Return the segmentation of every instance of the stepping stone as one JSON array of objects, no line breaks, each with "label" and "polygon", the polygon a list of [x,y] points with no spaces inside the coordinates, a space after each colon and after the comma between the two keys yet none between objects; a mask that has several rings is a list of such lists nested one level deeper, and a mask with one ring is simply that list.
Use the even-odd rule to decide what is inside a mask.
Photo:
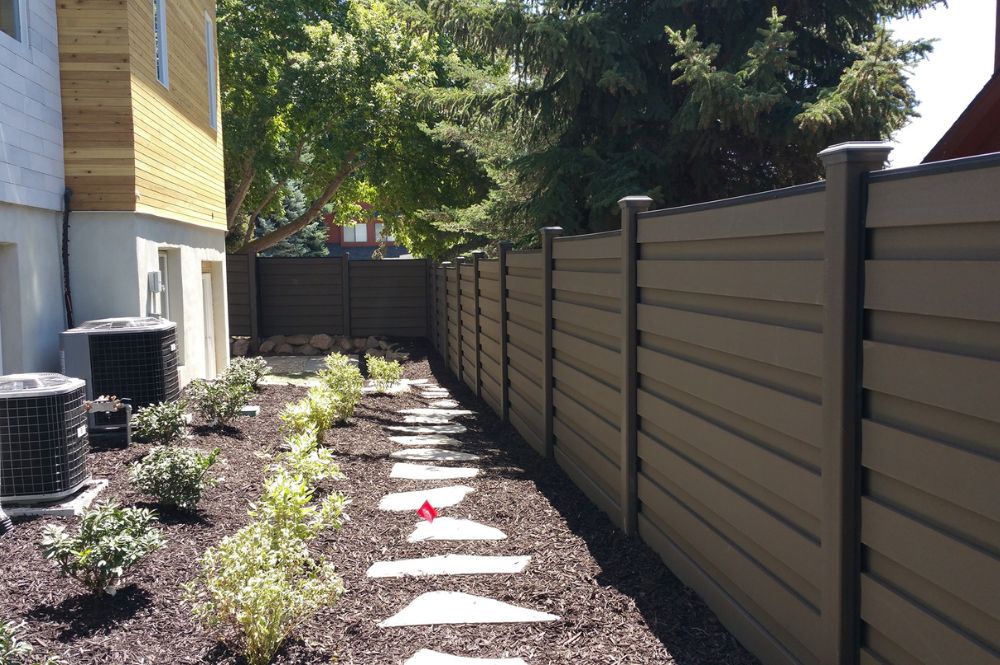
[{"label": "stepping stone", "polygon": [[459,434],[467,432],[467,428],[460,424],[449,423],[451,424],[408,425],[388,426],[387,429],[391,431],[407,434]]},{"label": "stepping stone", "polygon": [[404,446],[416,446],[461,445],[462,442],[452,437],[434,434],[426,434],[424,435],[413,435],[395,436],[389,437],[391,442]]},{"label": "stepping stone", "polygon": [[409,605],[392,617],[380,623],[380,627],[456,624],[506,623],[539,622],[559,620],[557,616],[517,606],[492,599],[459,592],[436,591],[423,594],[412,601]]},{"label": "stepping stone", "polygon": [[431,425],[445,425],[450,424],[452,418],[446,417],[437,417],[422,415],[408,415],[404,417],[403,422],[410,424]]},{"label": "stepping stone", "polygon": [[481,459],[478,455],[438,448],[411,448],[406,450],[396,451],[391,453],[392,458],[416,461],[453,462],[475,461]]},{"label": "stepping stone", "polygon": [[402,379],[407,383],[413,385],[424,384],[431,385],[433,384],[429,384],[429,379],[423,378],[418,379]]},{"label": "stepping stone", "polygon": [[377,562],[368,569],[366,576],[372,578],[449,575],[514,574],[522,572],[530,561],[531,556],[480,556],[449,554],[424,558]]},{"label": "stepping stone", "polygon": [[450,655],[426,649],[422,649],[404,663],[404,665],[514,665],[528,665],[525,661],[520,658],[486,659],[470,658]]},{"label": "stepping stone", "polygon": [[436,408],[455,408],[459,406],[459,402],[455,400],[451,399],[438,399],[430,402],[430,406]]},{"label": "stepping stone", "polygon": [[421,397],[428,399],[442,399],[451,397],[450,393],[446,391],[425,391],[420,394]]},{"label": "stepping stone", "polygon": [[467,467],[447,467],[402,463],[396,463],[391,470],[390,478],[417,480],[444,480],[476,477],[480,469]]},{"label": "stepping stone", "polygon": [[408,538],[408,542],[439,541],[469,541],[502,540],[507,538],[506,534],[498,529],[472,520],[443,517],[438,517],[432,522],[422,521],[418,523],[414,531]]},{"label": "stepping stone", "polygon": [[411,408],[398,411],[402,414],[408,414],[420,416],[432,416],[451,417],[458,416],[473,415],[474,411],[463,409],[433,408]]},{"label": "stepping stone", "polygon": [[463,485],[458,485],[431,489],[389,494],[380,499],[379,509],[385,511],[415,511],[426,501],[430,502],[435,508],[442,508],[456,505],[462,501],[467,494],[473,492],[474,488]]}]

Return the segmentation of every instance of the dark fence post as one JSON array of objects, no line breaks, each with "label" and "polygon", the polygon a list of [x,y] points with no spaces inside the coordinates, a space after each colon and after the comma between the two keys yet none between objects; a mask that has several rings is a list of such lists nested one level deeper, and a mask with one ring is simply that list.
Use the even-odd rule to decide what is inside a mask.
[{"label": "dark fence post", "polygon": [[433,309],[433,301],[435,294],[433,290],[433,276],[431,264],[428,259],[424,259],[425,266],[424,273],[424,284],[425,298],[424,296],[425,313],[424,338],[431,342],[432,347],[434,346],[433,339],[433,333],[434,325],[431,313]]},{"label": "dark fence post", "polygon": [[248,285],[248,292],[251,347],[255,353],[260,345],[260,297],[258,285],[257,262],[257,255],[255,251],[249,251],[247,255]]},{"label": "dark fence post", "polygon": [[822,591],[821,618],[826,633],[820,662],[824,665],[855,665],[859,657],[860,504],[861,339],[862,330],[865,197],[863,176],[867,171],[882,169],[891,147],[879,142],[857,142],[835,145],[819,153],[826,171],[824,248],[822,434],[821,471],[823,496],[821,537],[825,587]]},{"label": "dark fence post", "polygon": [[629,196],[618,201],[621,211],[621,274],[622,285],[621,306],[622,311],[621,350],[622,373],[621,382],[621,421],[620,425],[621,445],[620,460],[621,488],[620,505],[622,530],[628,534],[634,534],[637,528],[638,499],[637,494],[637,348],[638,341],[637,326],[637,261],[638,257],[637,230],[638,214],[647,211],[653,202],[648,196]]},{"label": "dark fence post", "polygon": [[508,332],[507,309],[507,291],[506,287],[507,275],[507,263],[508,255],[514,245],[509,241],[504,241],[499,244],[498,268],[499,272],[499,326],[500,346],[499,355],[500,359],[501,409],[500,417],[503,422],[509,422],[509,413]]},{"label": "dark fence post", "polygon": [[351,337],[351,314],[350,263],[349,256],[345,254],[341,257],[342,269],[342,282],[343,296],[342,298],[344,337]]},{"label": "dark fence post", "polygon": [[482,398],[481,369],[481,320],[480,297],[480,261],[486,254],[484,250],[472,251],[474,304],[475,338],[475,392],[478,398]]},{"label": "dark fence post", "polygon": [[542,297],[543,319],[542,325],[543,337],[543,420],[544,424],[543,443],[546,458],[551,459],[554,454],[554,441],[553,422],[554,418],[553,401],[553,379],[552,314],[553,292],[552,280],[553,266],[553,241],[563,233],[562,227],[545,227],[541,229],[542,251]]},{"label": "dark fence post", "polygon": [[460,382],[464,382],[463,375],[464,371],[463,362],[464,348],[463,350],[462,292],[462,266],[467,258],[463,256],[459,256],[455,258],[457,307],[456,305],[457,319],[456,337],[458,356],[457,360],[456,373],[457,377]]},{"label": "dark fence post", "polygon": [[441,353],[445,361],[446,368],[449,364],[450,360],[449,318],[448,320],[449,301],[448,280],[447,268],[453,264],[449,261],[444,261],[441,265],[445,289],[445,293],[442,316],[444,320],[444,329]]}]

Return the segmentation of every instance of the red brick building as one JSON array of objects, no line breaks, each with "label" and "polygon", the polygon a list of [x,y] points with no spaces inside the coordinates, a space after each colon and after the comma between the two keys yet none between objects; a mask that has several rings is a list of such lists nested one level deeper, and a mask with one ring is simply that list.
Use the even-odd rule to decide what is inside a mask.
[{"label": "red brick building", "polygon": [[[384,243],[383,258],[398,258],[408,253],[405,247],[396,243],[393,237],[385,234],[383,224],[376,215],[370,214],[363,220],[359,220],[355,224],[343,226],[334,222],[332,215],[327,215],[323,218],[327,228],[327,245],[330,255],[337,257],[346,255],[353,259],[371,259],[374,251]],[[371,205],[361,204],[366,212],[371,212]]]}]

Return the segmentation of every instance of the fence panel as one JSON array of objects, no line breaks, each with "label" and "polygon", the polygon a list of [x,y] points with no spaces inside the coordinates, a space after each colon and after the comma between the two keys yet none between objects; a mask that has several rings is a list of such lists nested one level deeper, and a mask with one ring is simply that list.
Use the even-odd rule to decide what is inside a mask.
[{"label": "fence panel", "polygon": [[640,214],[638,225],[638,465],[639,533],[687,583],[697,589],[739,638],[768,663],[817,663],[822,652],[819,609],[822,584],[820,537],[820,419],[824,197],[821,185],[808,185],[762,199],[740,200]]},{"label": "fence panel", "polygon": [[870,176],[864,302],[866,325],[863,350],[862,492],[861,507],[862,576],[861,580],[862,662],[924,664],[951,662],[975,665],[1000,662],[1000,418],[1000,199],[994,194],[1000,178],[1000,159],[991,167],[940,172],[931,166]]},{"label": "fence panel", "polygon": [[261,313],[261,332],[263,336],[282,334],[313,334],[318,333],[343,334],[344,328],[341,260],[326,258],[257,258]]},{"label": "fence panel", "polygon": [[479,319],[480,333],[480,380],[482,397],[498,415],[501,411],[502,392],[501,373],[500,317],[499,264],[497,259],[489,260],[478,261],[479,274],[478,278],[480,315]]},{"label": "fence panel", "polygon": [[380,335],[402,337],[424,337],[427,333],[427,307],[426,262],[422,260],[397,260],[393,261],[371,260],[350,260],[350,282],[351,334],[357,336]]},{"label": "fence panel", "polygon": [[461,330],[460,342],[462,346],[462,353],[461,362],[462,370],[461,377],[473,392],[477,391],[476,380],[477,375],[475,342],[476,338],[476,317],[474,264],[470,262],[459,263],[458,271],[461,282],[460,287],[461,311],[459,319]]},{"label": "fence panel", "polygon": [[251,302],[257,295],[251,291],[250,270],[250,258],[248,254],[228,254],[226,259],[228,310],[230,336],[251,336],[253,332],[251,323],[252,319],[252,311]]},{"label": "fence panel", "polygon": [[541,453],[545,448],[543,440],[544,416],[539,408],[542,402],[542,358],[543,354],[542,333],[542,256],[540,252],[512,252],[507,255],[507,283],[508,340],[509,416],[511,422],[528,443]]},{"label": "fence panel", "polygon": [[458,294],[458,272],[456,267],[448,265],[445,269],[446,301],[446,330],[447,338],[448,364],[453,373],[458,375],[460,371],[460,361],[461,327],[458,318],[459,312],[458,305],[459,301]]},{"label": "fence panel", "polygon": [[621,291],[621,233],[617,232],[554,239],[553,249],[553,426],[555,459],[594,503],[617,521],[620,515],[621,469],[621,408],[620,395],[622,366],[621,357],[622,314]]},{"label": "fence panel", "polygon": [[445,267],[436,267],[434,271],[435,276],[434,285],[435,292],[434,311],[434,316],[436,321],[435,338],[435,345],[438,353],[445,357],[447,353],[447,288]]}]

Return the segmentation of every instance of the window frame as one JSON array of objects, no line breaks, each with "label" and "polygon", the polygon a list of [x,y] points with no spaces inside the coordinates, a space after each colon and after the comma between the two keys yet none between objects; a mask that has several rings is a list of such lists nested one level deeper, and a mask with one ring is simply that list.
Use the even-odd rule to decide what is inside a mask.
[{"label": "window frame", "polygon": [[26,0],[10,0],[13,6],[15,19],[16,34],[12,35],[0,29],[0,41],[4,41],[8,42],[7,46],[24,52],[29,48],[28,39],[29,30],[27,4]]},{"label": "window frame", "polygon": [[154,67],[157,79],[165,88],[169,89],[169,59],[167,13],[167,0],[151,0],[154,14],[153,19],[154,54]]},{"label": "window frame", "polygon": [[[355,224],[347,225],[343,227],[343,242],[346,244],[363,244],[368,243],[368,231],[366,223],[357,223]],[[359,227],[363,235],[363,238],[358,238]]]},{"label": "window frame", "polygon": [[208,102],[209,124],[213,130],[218,130],[218,100],[217,61],[217,49],[215,43],[215,24],[208,12],[205,12],[205,40],[207,67]]},{"label": "window frame", "polygon": [[158,250],[158,269],[160,273],[161,283],[161,290],[158,296],[158,301],[159,316],[167,320],[171,320],[170,315],[170,289],[169,266],[169,253],[165,250]]}]

